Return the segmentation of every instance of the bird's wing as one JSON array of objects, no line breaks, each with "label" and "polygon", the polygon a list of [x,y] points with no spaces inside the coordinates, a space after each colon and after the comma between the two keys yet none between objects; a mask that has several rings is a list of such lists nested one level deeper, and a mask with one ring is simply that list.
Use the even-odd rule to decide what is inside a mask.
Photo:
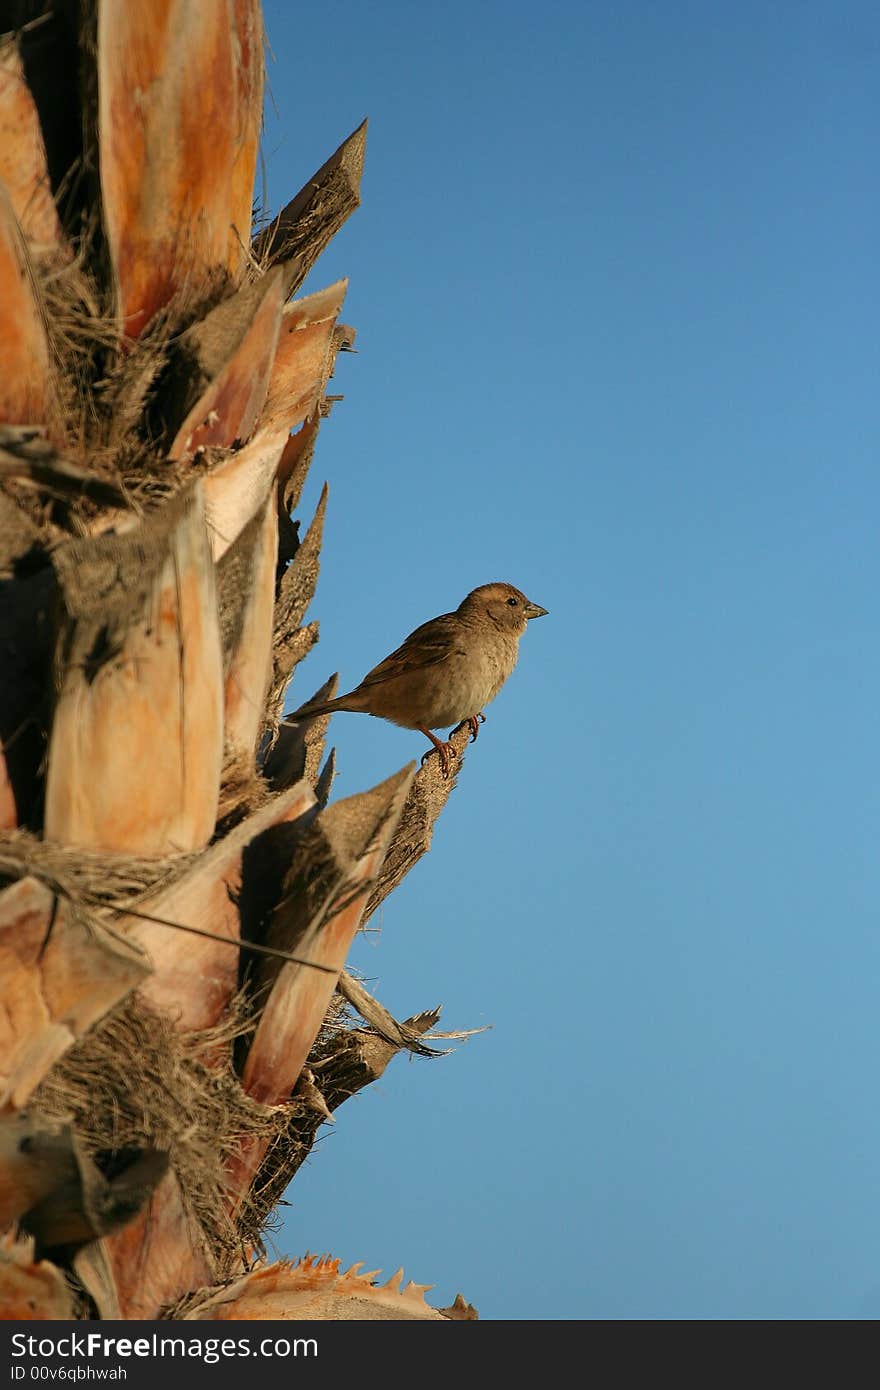
[{"label": "bird's wing", "polygon": [[411,633],[399,647],[370,671],[360,683],[360,689],[378,685],[403,674],[433,666],[443,662],[452,654],[460,643],[459,621],[454,614],[444,614],[425,623]]}]

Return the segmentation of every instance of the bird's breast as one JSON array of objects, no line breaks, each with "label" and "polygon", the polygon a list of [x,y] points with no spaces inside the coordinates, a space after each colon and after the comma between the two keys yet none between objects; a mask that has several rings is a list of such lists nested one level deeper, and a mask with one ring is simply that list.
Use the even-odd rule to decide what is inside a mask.
[{"label": "bird's breast", "polygon": [[432,726],[438,728],[448,727],[476,714],[497,695],[516,664],[518,645],[514,639],[489,642],[484,640],[462,641],[444,665],[443,680],[437,682],[435,689],[437,700]]}]

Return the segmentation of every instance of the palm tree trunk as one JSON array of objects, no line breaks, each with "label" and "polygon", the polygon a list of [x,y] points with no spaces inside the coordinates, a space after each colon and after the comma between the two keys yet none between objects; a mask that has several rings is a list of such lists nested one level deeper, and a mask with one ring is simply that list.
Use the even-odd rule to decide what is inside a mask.
[{"label": "palm tree trunk", "polygon": [[403,1049],[429,1056],[436,1012],[397,1023],[343,969],[356,930],[425,850],[451,785],[411,764],[364,794],[328,805],[334,757],[323,758],[327,719],[297,727],[281,719],[287,683],[318,637],[306,615],[317,580],[326,491],[302,542],[292,518],[330,401],[326,391],[337,353],[355,336],[340,320],[345,282],[291,300],[327,242],[357,205],[367,129],[359,126],[279,215],[251,238],[251,202],[263,105],[262,20],[258,0],[82,0],[20,2],[0,43],[0,543],[0,1232],[0,1314],[9,1317],[351,1317],[354,1304],[384,1318],[472,1317],[467,1305],[433,1311],[416,1285],[378,1284],[329,1260],[270,1267],[261,1262],[261,1230],[327,1117]]}]

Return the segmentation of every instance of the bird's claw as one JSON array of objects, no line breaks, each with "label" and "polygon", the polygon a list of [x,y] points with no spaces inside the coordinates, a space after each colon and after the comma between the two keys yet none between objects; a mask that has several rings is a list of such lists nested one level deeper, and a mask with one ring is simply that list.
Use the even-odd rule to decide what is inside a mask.
[{"label": "bird's claw", "polygon": [[470,727],[471,733],[471,742],[475,742],[478,736],[480,724],[486,722],[486,715],[480,711],[474,716],[469,717],[467,721]]},{"label": "bird's claw", "polygon": [[452,732],[457,732],[467,726],[469,728],[471,736],[471,742],[475,742],[478,736],[480,723],[486,723],[486,715],[481,711],[474,715],[462,720]]},{"label": "bird's claw", "polygon": [[435,752],[439,755],[441,766],[441,775],[444,780],[448,780],[450,773],[450,760],[458,756],[456,748],[450,741],[438,741],[435,747],[428,750],[421,758],[421,764],[423,767],[425,763]]}]

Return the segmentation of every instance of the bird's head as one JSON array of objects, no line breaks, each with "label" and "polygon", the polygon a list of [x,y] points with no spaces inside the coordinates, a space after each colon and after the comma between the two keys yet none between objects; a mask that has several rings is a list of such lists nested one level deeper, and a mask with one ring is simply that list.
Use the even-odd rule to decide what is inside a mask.
[{"label": "bird's head", "polygon": [[518,637],[522,635],[530,619],[548,614],[548,610],[530,601],[519,589],[506,582],[494,582],[479,587],[468,594],[459,607],[459,612],[464,616],[485,616],[500,629]]}]

